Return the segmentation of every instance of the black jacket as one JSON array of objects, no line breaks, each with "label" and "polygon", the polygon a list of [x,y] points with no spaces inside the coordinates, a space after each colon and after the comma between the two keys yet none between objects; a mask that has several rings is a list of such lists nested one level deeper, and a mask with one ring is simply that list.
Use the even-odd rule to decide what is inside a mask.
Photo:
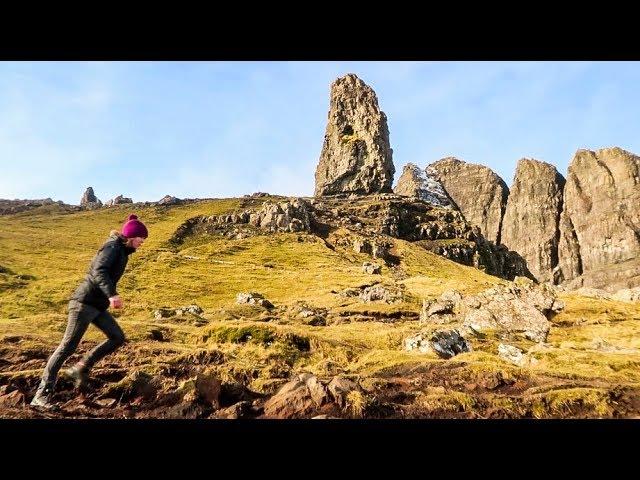
[{"label": "black jacket", "polygon": [[107,310],[109,306],[109,298],[118,295],[116,288],[117,283],[125,271],[129,255],[136,250],[126,246],[126,239],[116,233],[112,233],[109,238],[102,246],[94,257],[84,280],[72,295],[71,299],[93,306],[102,311]]}]

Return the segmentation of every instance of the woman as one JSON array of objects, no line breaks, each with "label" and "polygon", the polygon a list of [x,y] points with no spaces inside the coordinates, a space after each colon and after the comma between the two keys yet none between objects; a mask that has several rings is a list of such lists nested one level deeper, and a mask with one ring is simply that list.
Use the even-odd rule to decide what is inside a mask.
[{"label": "woman", "polygon": [[52,397],[58,373],[64,362],[75,352],[82,337],[91,323],[103,331],[108,338],[89,352],[82,360],[69,370],[69,374],[74,380],[77,387],[81,386],[86,380],[91,367],[98,361],[121,346],[125,340],[124,333],[113,317],[107,312],[107,308],[122,309],[122,301],[116,289],[116,285],[124,272],[130,254],[140,247],[148,236],[147,227],[132,213],[122,228],[120,233],[114,230],[93,259],[84,281],[76,290],[70,299],[68,322],[64,336],[60,344],[48,361],[41,382],[31,403],[34,407],[53,408]]}]

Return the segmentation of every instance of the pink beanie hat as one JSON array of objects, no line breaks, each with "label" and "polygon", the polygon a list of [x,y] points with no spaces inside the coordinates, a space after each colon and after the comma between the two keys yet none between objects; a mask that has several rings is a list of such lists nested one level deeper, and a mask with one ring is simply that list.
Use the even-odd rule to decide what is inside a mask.
[{"label": "pink beanie hat", "polygon": [[127,222],[123,225],[121,234],[128,238],[133,238],[137,237],[148,238],[148,231],[146,227],[138,218],[135,214],[130,214],[127,219]]}]

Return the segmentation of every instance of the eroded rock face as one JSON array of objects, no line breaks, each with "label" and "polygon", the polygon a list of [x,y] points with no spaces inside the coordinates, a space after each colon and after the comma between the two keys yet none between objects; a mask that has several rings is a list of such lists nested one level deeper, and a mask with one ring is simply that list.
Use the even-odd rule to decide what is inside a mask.
[{"label": "eroded rock face", "polygon": [[504,181],[488,167],[467,163],[453,157],[447,157],[429,165],[428,170],[443,185],[446,192],[460,210],[468,222],[480,227],[482,235],[488,240],[500,244],[500,233],[502,216],[505,209],[509,190]]},{"label": "eroded rock face", "polygon": [[532,159],[523,159],[519,161],[510,191],[502,224],[501,235],[501,242],[511,250],[517,252],[526,260],[529,270],[538,281],[557,283],[558,277],[558,248],[560,237],[559,223],[562,206],[562,196],[565,180],[552,165]]},{"label": "eroded rock face", "polygon": [[640,248],[640,157],[616,147],[597,150],[578,150],[569,167],[564,196],[564,208],[562,214],[559,254],[560,258],[561,280],[572,281],[572,287],[586,286],[607,289],[612,291],[622,288],[630,288],[640,285],[637,261]]},{"label": "eroded rock face", "polygon": [[422,200],[438,206],[447,207],[452,207],[453,205],[449,197],[441,184],[435,177],[435,172],[431,169],[422,170],[416,165],[412,163],[408,163],[404,168],[397,185],[393,191],[398,195],[412,197],[416,197]]},{"label": "eroded rock face", "polygon": [[315,177],[315,196],[320,196],[347,193],[366,194],[380,192],[390,192],[395,170],[393,164],[386,115],[380,110],[375,92],[354,74],[349,74],[336,80],[331,86],[330,108],[324,142]]}]

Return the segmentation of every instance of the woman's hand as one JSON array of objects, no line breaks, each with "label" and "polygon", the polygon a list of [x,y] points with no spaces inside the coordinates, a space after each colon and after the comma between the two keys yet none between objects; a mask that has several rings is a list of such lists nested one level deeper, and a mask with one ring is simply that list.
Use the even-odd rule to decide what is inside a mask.
[{"label": "woman's hand", "polygon": [[122,300],[117,294],[116,296],[110,297],[109,300],[110,304],[110,308],[117,309],[122,308],[123,304]]}]

